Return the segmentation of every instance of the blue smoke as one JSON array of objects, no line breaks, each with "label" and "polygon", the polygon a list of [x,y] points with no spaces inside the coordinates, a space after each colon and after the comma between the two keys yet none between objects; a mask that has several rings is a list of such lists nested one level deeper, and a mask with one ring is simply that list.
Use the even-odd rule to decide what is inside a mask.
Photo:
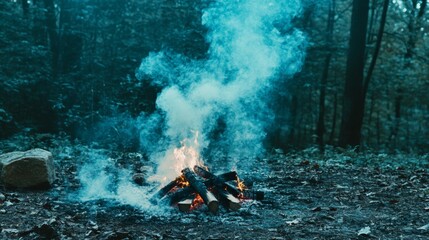
[{"label": "blue smoke", "polygon": [[[206,38],[210,45],[208,57],[202,60],[191,59],[185,56],[165,51],[150,54],[142,61],[138,73],[138,78],[149,77],[153,80],[153,84],[164,88],[156,101],[157,107],[162,114],[157,116],[164,119],[165,125],[163,131],[164,145],[153,146],[152,150],[153,156],[162,162],[175,161],[159,153],[175,147],[183,138],[190,138],[193,131],[200,131],[200,148],[217,147],[211,152],[218,152],[235,159],[243,156],[252,158],[265,152],[262,143],[266,135],[265,128],[272,122],[274,117],[267,104],[270,100],[270,90],[299,71],[304,58],[306,41],[303,33],[293,28],[291,21],[301,12],[301,5],[299,0],[236,0],[232,1],[216,1],[203,11],[202,23],[209,31]],[[223,121],[225,126],[217,143],[210,145],[210,135],[218,126],[219,118]],[[147,150],[149,134],[143,133],[141,137],[142,144]],[[151,128],[148,123],[143,121],[142,125]]]}]

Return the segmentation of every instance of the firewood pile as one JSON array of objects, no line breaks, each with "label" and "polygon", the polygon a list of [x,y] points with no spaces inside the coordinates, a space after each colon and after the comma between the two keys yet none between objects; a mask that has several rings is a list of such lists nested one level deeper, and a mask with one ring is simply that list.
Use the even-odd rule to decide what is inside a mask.
[{"label": "firewood pile", "polygon": [[246,199],[263,200],[265,194],[261,191],[255,191],[247,188],[239,179],[237,173],[233,171],[217,175],[200,166],[194,166],[193,170],[189,168],[182,169],[182,175],[178,177],[163,187],[151,197],[151,202],[157,204],[160,202],[165,202],[171,205],[177,205],[179,210],[183,212],[188,212],[205,204],[211,213],[217,213],[220,204],[226,208],[233,211],[240,209],[242,201]]}]

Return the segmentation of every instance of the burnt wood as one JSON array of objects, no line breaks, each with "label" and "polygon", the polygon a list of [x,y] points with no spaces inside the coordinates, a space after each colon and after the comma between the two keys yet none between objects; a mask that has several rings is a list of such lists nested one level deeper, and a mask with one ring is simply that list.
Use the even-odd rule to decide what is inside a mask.
[{"label": "burnt wood", "polygon": [[169,200],[170,204],[171,205],[175,204],[183,200],[184,200],[194,193],[195,193],[195,190],[191,187],[186,187],[184,188],[178,189],[178,190],[170,195],[168,195]]},{"label": "burnt wood", "polygon": [[195,167],[194,165],[194,172],[198,175],[202,177],[207,179],[216,178],[224,182],[235,180],[237,180],[238,176],[236,171],[233,171],[221,174],[217,176],[202,167],[196,165]]},{"label": "burnt wood", "polygon": [[218,209],[219,203],[215,196],[208,190],[206,186],[202,181],[198,180],[194,172],[189,168],[185,168],[185,169],[181,171],[190,184],[191,187],[200,195],[204,202],[207,206],[210,212],[215,213],[219,210]]},{"label": "burnt wood", "polygon": [[[185,187],[180,189],[179,189],[173,193],[167,196],[169,199],[171,205],[175,204],[185,199],[191,194],[195,192],[192,187]],[[221,174],[218,177],[224,180],[225,182],[235,180],[237,177],[237,173],[234,171]],[[213,179],[209,179],[205,181],[204,180],[204,185],[208,188],[210,188],[214,187],[215,181],[214,183]]]},{"label": "burnt wood", "polygon": [[193,195],[189,196],[185,199],[177,203],[177,204],[179,211],[184,212],[189,212],[191,209],[195,196],[195,194],[191,194]]},{"label": "burnt wood", "polygon": [[251,190],[252,189],[247,189],[243,191],[243,197],[249,199],[261,201],[264,200],[264,195],[265,195],[263,191]]},{"label": "burnt wood", "polygon": [[238,187],[233,185],[232,183],[226,182],[224,184],[225,189],[233,195],[233,196],[238,197],[242,195],[242,193],[238,188]]},{"label": "burnt wood", "polygon": [[183,181],[183,177],[184,177],[183,175],[178,177],[163,187],[149,199],[152,204],[157,204],[159,199],[160,199],[163,197],[170,191],[175,187],[179,185],[179,183]]},{"label": "burnt wood", "polygon": [[229,209],[233,210],[237,210],[241,207],[240,204],[240,200],[236,197],[240,195],[240,193],[235,187],[234,191],[236,196],[223,189],[229,187],[225,187],[225,184],[227,184],[227,181],[238,180],[237,174],[235,171],[224,174],[217,176],[203,168],[199,166],[194,166],[195,173],[202,177],[207,178],[209,183],[214,185],[214,188],[222,204]]},{"label": "burnt wood", "polygon": [[240,200],[222,188],[218,189],[216,189],[217,194],[222,204],[222,205],[231,210],[236,211],[240,209],[241,207]]}]

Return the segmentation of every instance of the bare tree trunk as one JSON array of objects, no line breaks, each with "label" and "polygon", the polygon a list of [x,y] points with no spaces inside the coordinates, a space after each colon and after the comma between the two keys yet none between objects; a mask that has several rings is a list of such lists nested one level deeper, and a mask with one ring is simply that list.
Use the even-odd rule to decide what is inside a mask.
[{"label": "bare tree trunk", "polygon": [[380,115],[380,111],[377,112],[376,122],[377,138],[376,136],[377,142],[378,149],[380,149],[381,145],[381,126]]},{"label": "bare tree trunk", "polygon": [[336,126],[337,120],[337,112],[338,104],[337,97],[337,93],[335,93],[334,96],[334,104],[333,117],[332,122],[331,131],[329,139],[329,144],[333,145],[334,143],[334,139]]},{"label": "bare tree trunk", "polygon": [[365,58],[366,40],[367,26],[368,20],[369,0],[354,0],[353,3],[351,28],[348,58],[347,57],[346,77],[346,81],[343,100],[342,120],[339,145],[343,147],[349,146],[356,147],[360,146],[361,136],[361,130],[362,126],[364,109],[363,94],[363,74]]},{"label": "bare tree trunk", "polygon": [[372,134],[373,134],[371,130],[372,130],[371,123],[372,125],[373,116],[375,105],[375,98],[376,98],[374,94],[371,97],[370,106],[368,114],[367,132],[367,141],[368,145],[371,145]]},{"label": "bare tree trunk", "polygon": [[21,0],[22,8],[24,17],[28,18],[29,14],[29,4],[27,0]]},{"label": "bare tree trunk", "polygon": [[[427,0],[422,0],[420,5],[420,9],[417,9],[419,0],[412,0],[412,6],[409,19],[408,26],[408,38],[406,46],[406,51],[404,57],[404,71],[409,71],[412,66],[412,60],[414,53],[417,41],[417,35],[422,22],[423,17],[425,13],[427,5]],[[398,133],[400,128],[401,120],[401,108],[404,91],[403,87],[399,86],[396,90],[396,96],[394,102],[395,106],[395,110],[394,114],[395,118],[391,133],[388,140],[395,148],[396,146]]]},{"label": "bare tree trunk", "polygon": [[323,154],[325,146],[324,137],[326,129],[325,128],[325,107],[326,87],[328,78],[329,70],[332,54],[330,53],[329,52],[327,56],[326,56],[324,69],[320,85],[320,89],[319,108],[319,115],[317,124],[316,129],[317,143],[319,147],[319,149]]},{"label": "bare tree trunk", "polygon": [[[325,125],[325,105],[326,91],[328,79],[329,71],[332,55],[332,50],[330,49],[325,59],[325,63],[320,85],[319,111],[319,115],[317,124],[316,129],[317,143],[321,152],[323,153],[325,149],[324,135],[326,130]],[[334,18],[335,14],[335,0],[332,0],[329,4],[329,9],[327,25],[327,30],[326,43],[330,46],[332,45],[333,41]]]},{"label": "bare tree trunk", "polygon": [[52,69],[53,79],[56,79],[58,75],[58,71],[59,51],[59,47],[58,43],[59,43],[58,35],[56,27],[56,18],[54,0],[44,0],[45,7],[47,11],[46,12],[46,24],[48,31],[49,38],[51,51],[52,55]]},{"label": "bare tree trunk", "polygon": [[385,26],[386,22],[388,9],[390,0],[384,0],[383,8],[382,13],[382,17],[381,17],[379,30],[377,35],[377,39],[375,48],[371,61],[366,77],[364,82],[363,95],[363,100],[361,101],[365,101],[368,90],[369,85],[376,63],[381,47],[382,40],[384,33]]},{"label": "bare tree trunk", "polygon": [[397,146],[397,138],[399,130],[401,118],[401,107],[403,96],[403,91],[400,87],[399,89],[398,87],[395,99],[395,109],[394,124],[391,134],[389,138],[390,145],[392,148],[396,148]]},{"label": "bare tree trunk", "polygon": [[373,41],[373,33],[374,23],[376,19],[376,4],[377,0],[372,0],[371,5],[371,12],[369,20],[368,32],[367,37],[367,43],[369,43]]},{"label": "bare tree trunk", "polygon": [[416,44],[417,40],[417,32],[419,31],[419,27],[421,24],[422,19],[425,13],[427,5],[427,0],[422,0],[421,5],[420,3],[420,8],[417,13],[418,0],[412,0],[412,8],[410,14],[410,18],[408,24],[408,37],[406,49],[405,58],[406,63],[405,67],[409,67],[411,63],[408,61],[412,58]]},{"label": "bare tree trunk", "polygon": [[[296,95],[292,95],[291,102],[290,114],[291,118],[290,123],[291,125],[288,142],[291,144],[296,143],[297,139],[296,135],[297,135],[296,131],[297,127],[297,116],[298,100]],[[299,132],[298,130],[298,136],[299,134],[300,130]]]}]

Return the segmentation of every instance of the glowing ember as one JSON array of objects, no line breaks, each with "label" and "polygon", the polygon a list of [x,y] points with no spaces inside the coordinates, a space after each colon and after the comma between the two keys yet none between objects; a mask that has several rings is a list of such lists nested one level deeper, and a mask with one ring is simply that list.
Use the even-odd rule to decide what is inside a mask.
[{"label": "glowing ember", "polygon": [[198,208],[204,204],[204,200],[202,198],[199,194],[197,194],[192,203],[190,210],[193,210]]}]

